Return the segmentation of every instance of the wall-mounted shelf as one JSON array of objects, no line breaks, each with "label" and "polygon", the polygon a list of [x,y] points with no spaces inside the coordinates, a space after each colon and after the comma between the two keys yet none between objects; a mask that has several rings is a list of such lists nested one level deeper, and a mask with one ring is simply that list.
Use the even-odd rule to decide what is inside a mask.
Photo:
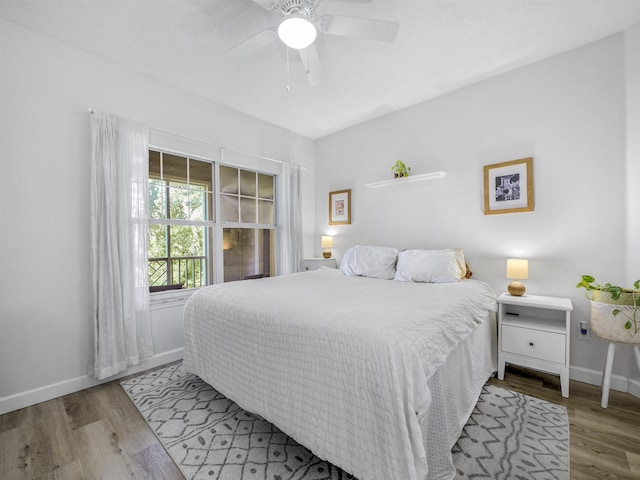
[{"label": "wall-mounted shelf", "polygon": [[406,177],[402,177],[396,178],[389,180],[377,182],[366,184],[366,187],[371,188],[377,188],[403,184],[420,182],[432,180],[446,176],[447,172],[443,171],[438,171],[429,173],[417,175],[413,175]]}]

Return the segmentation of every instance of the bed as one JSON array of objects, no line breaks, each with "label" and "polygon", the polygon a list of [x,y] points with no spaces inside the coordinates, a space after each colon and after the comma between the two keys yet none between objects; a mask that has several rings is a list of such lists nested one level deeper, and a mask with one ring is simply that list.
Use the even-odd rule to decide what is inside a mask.
[{"label": "bed", "polygon": [[[285,276],[221,284],[200,289],[191,296],[184,309],[185,335],[184,369],[195,374],[242,407],[265,418],[320,457],[363,480],[414,480],[455,478],[450,451],[472,411],[484,383],[495,370],[495,293],[484,281],[459,279],[449,282],[421,282],[399,276],[403,252],[394,251],[396,258],[388,271],[359,271],[349,268],[347,251],[340,270],[327,268]],[[404,261],[404,275],[415,278],[415,256]],[[362,253],[354,264],[362,263]]]}]

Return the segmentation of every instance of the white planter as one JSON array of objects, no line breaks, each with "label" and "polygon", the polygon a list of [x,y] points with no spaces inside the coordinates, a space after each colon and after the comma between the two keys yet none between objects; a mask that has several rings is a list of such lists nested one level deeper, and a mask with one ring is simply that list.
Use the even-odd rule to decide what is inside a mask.
[{"label": "white planter", "polygon": [[[591,330],[597,336],[605,340],[612,342],[630,344],[640,344],[640,310],[640,299],[636,300],[638,306],[634,306],[633,298],[633,294],[627,293],[622,293],[619,300],[612,300],[610,293],[593,290],[591,304]],[[632,328],[624,328],[630,322]]]}]

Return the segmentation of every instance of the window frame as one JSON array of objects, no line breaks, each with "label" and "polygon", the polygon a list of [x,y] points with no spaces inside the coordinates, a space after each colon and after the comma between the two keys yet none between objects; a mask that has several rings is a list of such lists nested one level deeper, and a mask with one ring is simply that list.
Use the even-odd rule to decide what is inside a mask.
[{"label": "window frame", "polygon": [[[215,203],[217,224],[218,228],[215,232],[214,238],[220,241],[220,247],[215,249],[216,257],[215,263],[216,267],[216,279],[215,283],[225,283],[224,278],[224,230],[232,228],[234,229],[273,230],[273,255],[271,259],[271,274],[275,276],[275,257],[277,254],[275,231],[277,227],[277,196],[278,174],[266,172],[260,170],[222,161],[222,160],[215,165],[215,179],[216,183],[215,190]],[[255,198],[256,202],[256,215],[258,220],[260,220],[258,212],[258,200],[265,197],[259,197],[259,174],[269,175],[273,177],[273,216],[274,224],[269,224],[246,222],[242,222],[242,198]],[[220,187],[220,167],[238,168],[238,194],[234,195],[223,193]],[[223,221],[221,211],[221,203],[220,198],[224,195],[233,196],[237,196],[239,204],[238,209],[238,222]],[[243,170],[252,172],[256,174],[256,197],[251,197],[242,194],[241,187],[241,176],[239,172]]]},{"label": "window frame", "polygon": [[[209,258],[207,267],[212,278],[208,285],[224,283],[224,265],[223,236],[224,229],[229,228],[264,229],[273,230],[272,256],[271,261],[272,268],[271,275],[275,275],[276,256],[278,251],[276,230],[278,225],[277,210],[279,178],[280,174],[280,165],[274,166],[272,162],[267,162],[258,158],[248,158],[243,155],[224,155],[231,157],[230,160],[223,158],[222,149],[205,144],[199,145],[192,143],[193,148],[176,149],[166,145],[172,142],[150,142],[148,148],[150,150],[183,157],[198,161],[210,163],[212,167],[212,186],[213,220],[203,221],[184,220],[167,218],[163,219],[149,219],[149,224],[174,225],[202,225],[210,229],[211,235],[205,235],[205,241],[209,246]],[[233,222],[221,222],[221,210],[220,166],[235,168],[256,173],[256,209],[258,209],[258,201],[264,198],[259,196],[259,174],[267,175],[273,177],[273,224]],[[167,290],[150,293],[151,305],[155,308],[161,308],[183,303],[188,297],[200,287],[175,290]],[[168,135],[175,143],[176,137]],[[238,198],[243,198],[239,189]],[[240,185],[240,173],[237,179]],[[186,139],[179,139],[183,144]],[[196,153],[185,153],[192,150]]]},{"label": "window frame", "polygon": [[[205,285],[211,285],[208,281],[209,277],[215,278],[215,272],[213,268],[213,256],[209,254],[211,240],[209,232],[214,232],[213,228],[215,224],[215,215],[211,220],[171,219],[170,197],[171,188],[170,182],[182,183],[182,176],[163,175],[163,169],[164,161],[162,161],[160,171],[160,180],[165,183],[160,187],[164,189],[163,199],[164,197],[165,218],[154,218],[148,217],[148,225],[160,225],[168,227],[166,239],[167,276],[168,278],[171,271],[170,262],[171,258],[171,227],[176,226],[201,227],[206,229],[203,237],[203,249],[206,259],[205,266]],[[190,155],[181,154],[163,149],[149,146],[149,151],[159,152],[161,160],[164,154],[166,154],[187,159],[187,171],[185,180],[187,185],[204,185],[207,193],[206,187],[210,188],[212,200],[215,203],[214,194],[214,179],[211,178],[209,184],[191,180],[188,168],[190,161],[202,162],[211,164],[211,175],[214,176],[214,164],[211,160],[200,158]],[[157,295],[166,291],[173,291],[169,286],[166,290],[158,291],[151,291],[149,295]],[[192,288],[178,289],[185,291],[194,290],[201,287],[190,287]],[[147,176],[151,181],[151,172]],[[205,206],[205,209],[210,209],[210,206]],[[211,213],[215,214],[215,210]]]}]

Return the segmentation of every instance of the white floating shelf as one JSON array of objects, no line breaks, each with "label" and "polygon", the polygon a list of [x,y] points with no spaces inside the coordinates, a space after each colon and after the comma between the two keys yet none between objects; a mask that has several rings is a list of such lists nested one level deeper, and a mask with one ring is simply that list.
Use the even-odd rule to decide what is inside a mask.
[{"label": "white floating shelf", "polygon": [[389,180],[377,182],[366,184],[366,187],[371,188],[377,188],[403,184],[420,182],[432,180],[446,176],[447,172],[443,171],[438,171],[425,174],[416,175],[412,175],[407,177],[402,177],[396,178]]}]

